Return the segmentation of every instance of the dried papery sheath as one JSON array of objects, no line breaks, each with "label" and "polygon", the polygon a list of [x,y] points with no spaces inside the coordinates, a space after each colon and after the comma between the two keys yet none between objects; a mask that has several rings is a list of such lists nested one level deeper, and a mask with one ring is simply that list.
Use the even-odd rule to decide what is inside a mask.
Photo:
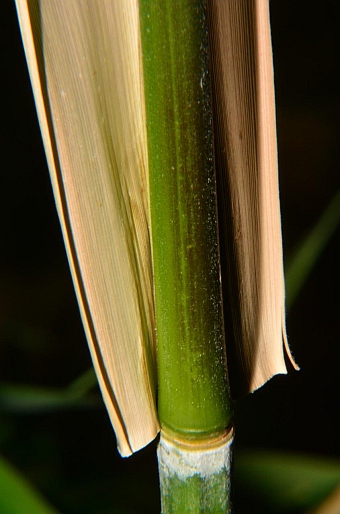
[{"label": "dried papery sheath", "polygon": [[[84,326],[101,388],[123,455],[128,455],[147,444],[157,434],[154,299],[155,294],[158,333],[159,415],[164,430],[201,441],[209,433],[212,439],[230,429],[232,421],[225,348],[226,340],[229,374],[234,392],[253,391],[277,373],[286,373],[283,347],[295,367],[286,340],[284,316],[284,288],[277,166],[273,73],[268,8],[268,0],[182,0],[178,2],[170,0],[15,0],[59,217]],[[215,167],[217,171],[218,218],[216,200]],[[153,260],[151,256],[150,230],[152,234]]]},{"label": "dried papery sheath", "polygon": [[155,406],[155,362],[151,256],[150,251],[147,158],[143,89],[141,75],[138,3],[121,0],[67,0],[61,1],[17,0],[16,5],[57,207],[77,296],[92,357],[104,399],[116,432],[120,453],[126,456],[146,445],[157,434],[158,424]]},{"label": "dried papery sheath", "polygon": [[[211,0],[208,4],[211,68],[213,73],[215,152],[218,183],[220,226],[224,243],[221,244],[222,261],[229,272],[223,277],[229,372],[233,394],[243,393],[255,390],[277,373],[286,373],[283,346],[295,368],[287,342],[285,326],[282,243],[279,202],[273,69],[269,17],[269,0]],[[232,322],[233,332],[228,322]]]}]

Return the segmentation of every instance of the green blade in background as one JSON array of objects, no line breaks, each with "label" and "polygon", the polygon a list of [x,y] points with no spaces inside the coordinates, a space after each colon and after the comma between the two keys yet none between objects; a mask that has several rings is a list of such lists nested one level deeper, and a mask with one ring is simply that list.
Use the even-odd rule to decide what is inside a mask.
[{"label": "green blade in background", "polygon": [[0,457],[0,510],[1,514],[57,514],[57,511],[48,504],[39,493],[35,490],[33,486],[26,481],[6,460]]},{"label": "green blade in background", "polygon": [[340,189],[327,207],[315,226],[302,242],[286,266],[285,280],[286,284],[286,309],[289,310],[292,306],[300,293],[307,279],[326,245],[333,235],[340,223]]},{"label": "green blade in background", "polygon": [[340,483],[340,461],[318,457],[279,452],[275,452],[256,450],[245,450],[237,453],[235,457],[235,466],[234,470],[235,488],[240,499],[244,498],[248,506],[252,504],[253,512],[260,512],[264,514],[283,514],[303,512],[304,510],[314,508],[322,502]]}]

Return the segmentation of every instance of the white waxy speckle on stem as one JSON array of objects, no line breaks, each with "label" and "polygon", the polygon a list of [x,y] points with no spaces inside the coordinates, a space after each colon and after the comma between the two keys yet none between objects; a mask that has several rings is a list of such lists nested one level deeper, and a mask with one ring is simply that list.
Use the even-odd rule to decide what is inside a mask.
[{"label": "white waxy speckle on stem", "polygon": [[204,479],[226,470],[230,472],[233,437],[233,431],[230,431],[225,437],[221,438],[215,443],[209,444],[210,450],[207,444],[188,444],[171,441],[162,431],[158,451],[159,467],[166,471],[166,475],[177,475],[178,478],[184,480],[197,474]]}]

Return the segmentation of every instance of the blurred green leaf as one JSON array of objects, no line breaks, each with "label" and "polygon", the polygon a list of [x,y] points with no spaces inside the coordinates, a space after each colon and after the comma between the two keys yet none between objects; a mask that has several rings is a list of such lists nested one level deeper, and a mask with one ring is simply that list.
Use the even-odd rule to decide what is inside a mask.
[{"label": "blurred green leaf", "polygon": [[307,511],[309,512],[305,514],[339,514],[340,510],[340,486],[339,486],[335,488],[335,489],[325,500],[322,504],[318,506],[318,508],[312,511]]},{"label": "blurred green leaf", "polygon": [[321,458],[267,451],[242,451],[235,456],[235,484],[239,496],[244,497],[248,505],[252,505],[252,512],[283,514],[294,513],[314,508],[322,502],[340,483],[340,462]]},{"label": "blurred green leaf", "polygon": [[65,392],[69,395],[75,398],[82,398],[92,389],[97,385],[97,379],[93,368],[91,367],[74,380],[66,389]]},{"label": "blurred green leaf", "polygon": [[57,514],[57,511],[49,505],[38,492],[34,489],[32,485],[27,482],[12,466],[1,457],[0,458],[0,510],[1,514],[21,514],[25,513],[34,514]]},{"label": "blurred green leaf", "polygon": [[326,245],[331,238],[340,223],[340,189],[331,201],[315,226],[302,242],[286,266],[285,278],[286,286],[286,305],[287,311],[292,306]]},{"label": "blurred green leaf", "polygon": [[83,408],[92,408],[100,406],[100,401],[98,396],[81,396],[78,391],[66,389],[57,389],[41,388],[28,385],[6,384],[0,384],[0,409],[6,411],[24,413],[52,412],[72,408],[82,409]]}]

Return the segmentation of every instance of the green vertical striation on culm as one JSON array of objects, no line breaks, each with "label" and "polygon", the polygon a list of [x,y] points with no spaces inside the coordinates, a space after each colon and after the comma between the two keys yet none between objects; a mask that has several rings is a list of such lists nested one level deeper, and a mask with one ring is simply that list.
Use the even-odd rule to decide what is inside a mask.
[{"label": "green vertical striation on culm", "polygon": [[171,440],[166,433],[162,432],[158,450],[158,455],[162,509],[162,514],[195,514],[231,514],[230,493],[231,448],[233,437],[232,431],[225,435],[222,439],[214,441],[210,440],[207,446],[201,444],[183,443]]},{"label": "green vertical striation on culm", "polygon": [[219,473],[208,478],[210,479],[203,479],[196,474],[188,478],[186,487],[183,486],[183,482],[178,476],[174,476],[165,480],[164,488],[168,494],[168,498],[166,510],[163,508],[162,513],[165,514],[192,514],[197,514],[197,505],[200,505],[201,512],[212,514],[226,513],[228,506],[228,496],[229,492],[228,487],[229,483],[226,470]]},{"label": "green vertical striation on culm", "polygon": [[219,262],[219,249],[217,231],[215,177],[214,170],[210,79],[208,65],[208,39],[206,19],[206,2],[189,0],[139,0],[147,127],[154,278],[159,379],[159,417],[163,430],[188,438],[201,439],[224,432],[231,422],[231,417],[227,378]]},{"label": "green vertical striation on culm", "polygon": [[162,431],[158,451],[162,510],[163,514],[208,513],[220,514],[229,512],[229,500],[230,452],[232,437],[228,432],[231,424],[231,413],[227,375],[222,305],[213,147],[211,94],[205,1],[181,0],[139,0],[146,112],[152,243],[158,358],[158,412]]}]

